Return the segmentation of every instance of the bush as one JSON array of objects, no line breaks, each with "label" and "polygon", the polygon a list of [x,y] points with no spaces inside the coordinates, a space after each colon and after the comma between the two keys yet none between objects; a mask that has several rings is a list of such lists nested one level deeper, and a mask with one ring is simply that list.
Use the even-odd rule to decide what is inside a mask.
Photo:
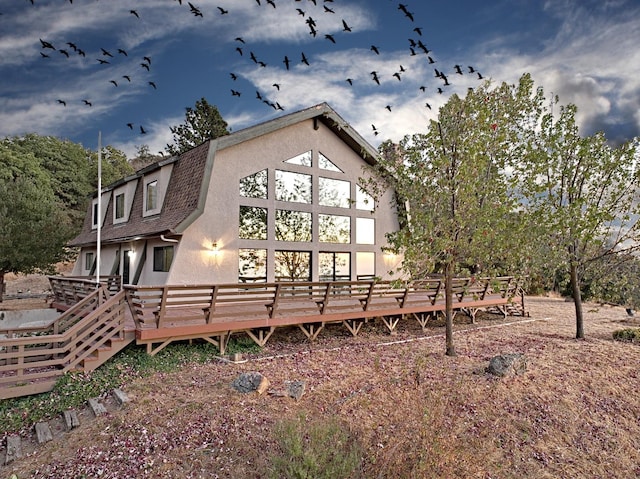
[{"label": "bush", "polygon": [[270,477],[274,478],[317,479],[335,479],[360,477],[360,467],[362,460],[362,447],[346,425],[342,424],[336,419],[320,419],[309,422],[302,416],[298,419],[284,421],[276,425],[275,433],[277,442],[281,450],[281,454],[272,459],[272,466],[270,470]]},{"label": "bush", "polygon": [[613,332],[613,339],[618,341],[622,341],[636,343],[640,343],[640,328],[626,328],[628,329],[617,330]]}]

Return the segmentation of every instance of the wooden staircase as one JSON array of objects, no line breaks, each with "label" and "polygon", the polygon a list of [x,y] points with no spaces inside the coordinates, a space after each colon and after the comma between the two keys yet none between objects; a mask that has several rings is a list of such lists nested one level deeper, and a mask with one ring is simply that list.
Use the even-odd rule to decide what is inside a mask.
[{"label": "wooden staircase", "polygon": [[25,330],[0,330],[0,334],[7,336],[0,339],[0,399],[17,397],[50,391],[54,386],[58,378],[69,372],[94,370],[125,347],[135,339],[135,331],[125,331],[125,311],[127,307],[124,290],[111,296],[105,286],[101,286],[66,311],[52,323],[44,327]]}]

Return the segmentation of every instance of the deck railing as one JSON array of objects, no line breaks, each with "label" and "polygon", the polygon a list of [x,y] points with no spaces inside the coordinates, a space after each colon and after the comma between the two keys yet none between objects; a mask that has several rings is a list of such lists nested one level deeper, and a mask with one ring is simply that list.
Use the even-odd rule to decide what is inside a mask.
[{"label": "deck railing", "polygon": [[[74,305],[98,288],[95,276],[51,276],[48,277],[51,287],[53,298],[53,305],[59,309],[66,309]],[[101,276],[99,284],[105,287],[110,294],[114,294],[122,289],[121,276],[114,275],[108,276]]]},{"label": "deck railing", "polygon": [[82,300],[76,305],[40,331],[28,330],[0,330],[0,334],[9,336],[0,339],[0,398],[7,398],[47,391],[51,389],[57,378],[69,371],[82,367],[84,362],[110,341],[124,339],[124,332],[126,300],[124,290],[110,297],[105,287],[100,287]]}]

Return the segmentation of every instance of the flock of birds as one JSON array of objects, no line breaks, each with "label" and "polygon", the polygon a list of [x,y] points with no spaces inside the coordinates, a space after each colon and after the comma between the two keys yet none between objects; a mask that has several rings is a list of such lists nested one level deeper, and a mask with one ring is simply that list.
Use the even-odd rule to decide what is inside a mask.
[{"label": "flock of birds", "polygon": [[[68,59],[72,55],[78,55],[96,63],[105,68],[104,81],[109,82],[115,88],[122,88],[134,81],[144,81],[151,90],[158,90],[158,83],[151,77],[152,63],[149,55],[141,55],[138,64],[139,71],[115,77],[110,75],[109,67],[120,60],[129,59],[129,52],[119,47],[102,48],[93,54],[93,61],[88,57],[86,51],[74,42],[68,40],[62,45],[55,45],[50,41],[40,38],[40,55],[44,61],[57,54]],[[330,16],[324,20],[336,18],[333,31],[343,35],[350,35],[354,33],[348,18],[343,18],[336,12],[338,1],[329,0],[255,0],[256,8],[288,8],[292,3],[297,17],[304,23],[311,37],[333,44],[339,43],[342,39],[335,33],[324,33],[319,30],[318,23],[312,16],[317,14]],[[435,90],[438,94],[444,94],[451,85],[455,76],[471,75],[478,80],[483,80],[483,75],[473,66],[455,65],[449,68],[436,68],[437,59],[423,39],[423,27],[416,25],[416,20],[408,5],[398,2],[396,10],[406,18],[408,39],[406,54],[411,57],[422,56],[427,65],[433,65],[434,77],[438,84]],[[235,53],[242,60],[253,63],[257,68],[274,68],[256,53],[260,45],[250,46],[242,36],[236,36],[232,42]],[[297,65],[312,66],[313,57],[300,51],[282,53],[282,67],[275,65],[279,70],[278,75],[285,75]],[[188,1],[172,0],[180,5],[188,8],[191,15],[197,19],[210,15],[233,15],[232,8],[226,9],[220,6],[201,8]],[[277,94],[281,89],[281,82],[277,81],[271,86],[275,89],[270,92],[255,90],[255,99],[278,112],[286,110],[277,100]],[[393,78],[399,82],[412,73],[400,63],[398,68],[391,73],[372,70],[368,75],[372,84],[381,86],[381,79]],[[247,92],[237,86],[242,75],[232,71],[229,74],[229,90],[232,97],[240,98]],[[94,104],[90,98],[74,99],[57,98],[57,103],[64,107],[71,101],[79,101],[88,108]],[[147,133],[144,127],[131,121],[126,123],[126,127],[141,134]],[[128,14],[137,21],[144,19],[144,12],[137,9],[129,9]],[[372,55],[381,55],[382,46],[371,44],[368,48]],[[350,86],[363,79],[347,77],[343,80]],[[423,83],[419,88],[421,92],[426,92],[428,87]],[[372,124],[373,135],[377,135],[381,132]],[[394,106],[388,103],[384,108],[391,112]],[[431,105],[425,101],[424,107],[431,109]],[[38,0],[25,0],[35,5]],[[65,0],[72,4],[74,0]]]}]

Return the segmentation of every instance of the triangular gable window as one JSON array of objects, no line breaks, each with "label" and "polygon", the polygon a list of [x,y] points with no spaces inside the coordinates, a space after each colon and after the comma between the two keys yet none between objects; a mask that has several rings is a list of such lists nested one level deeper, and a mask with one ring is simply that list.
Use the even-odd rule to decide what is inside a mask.
[{"label": "triangular gable window", "polygon": [[286,163],[303,166],[310,167],[312,166],[312,151],[308,151],[306,152],[284,161]]},{"label": "triangular gable window", "polygon": [[320,169],[321,169],[338,172],[344,172],[325,156],[321,153],[319,153],[319,160],[318,165]]}]

